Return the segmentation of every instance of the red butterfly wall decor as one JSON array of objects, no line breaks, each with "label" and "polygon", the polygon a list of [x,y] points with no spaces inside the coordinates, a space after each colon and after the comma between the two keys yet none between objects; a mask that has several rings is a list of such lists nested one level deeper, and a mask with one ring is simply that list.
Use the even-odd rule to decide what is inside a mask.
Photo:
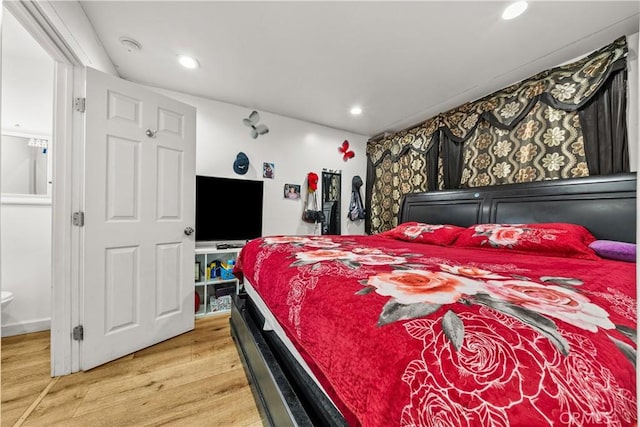
[{"label": "red butterfly wall decor", "polygon": [[338,147],[339,152],[343,153],[343,160],[346,161],[351,158],[352,158],[356,155],[355,154],[353,150],[349,150],[349,144],[348,140],[344,140],[344,141],[340,147]]}]

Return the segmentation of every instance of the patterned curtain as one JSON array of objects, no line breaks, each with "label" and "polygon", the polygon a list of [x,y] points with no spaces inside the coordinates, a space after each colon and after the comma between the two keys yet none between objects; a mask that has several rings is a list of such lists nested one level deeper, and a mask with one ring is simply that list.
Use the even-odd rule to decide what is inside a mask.
[{"label": "patterned curtain", "polygon": [[367,181],[373,183],[367,199],[367,210],[370,214],[370,220],[367,226],[367,232],[374,234],[396,226],[401,201],[404,195],[409,193],[426,191],[428,183],[427,174],[427,154],[433,135],[430,126],[434,125],[429,122],[407,131],[401,132],[376,142],[368,144],[367,151],[370,163],[369,167],[374,173],[368,173],[368,177],[374,176]]},{"label": "patterned curtain", "polygon": [[499,128],[484,121],[477,127],[474,135],[465,142],[464,147],[462,174],[460,184],[461,188],[537,181],[542,180],[589,176],[587,165],[580,122],[576,112],[567,112],[548,106],[538,101],[519,124],[511,131]]},{"label": "patterned curtain", "polygon": [[[627,151],[625,98],[626,80],[615,73],[626,75],[627,42],[624,36],[610,44],[575,62],[551,69],[476,101],[467,103],[430,119],[418,126],[368,143],[367,199],[369,215],[366,232],[375,233],[395,227],[402,197],[408,192],[493,185],[587,176],[597,170],[612,173],[629,171]],[[606,123],[606,128],[593,127],[593,116],[599,123]],[[610,162],[614,167],[594,167],[596,163]],[[598,159],[594,159],[594,153],[600,153]]]}]

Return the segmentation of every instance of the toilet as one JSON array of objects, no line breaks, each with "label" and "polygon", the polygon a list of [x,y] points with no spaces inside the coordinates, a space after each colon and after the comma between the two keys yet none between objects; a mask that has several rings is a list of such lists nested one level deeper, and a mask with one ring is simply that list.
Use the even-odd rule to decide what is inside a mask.
[{"label": "toilet", "polygon": [[14,296],[12,292],[8,291],[1,291],[1,304],[2,308],[5,308],[14,298]]}]

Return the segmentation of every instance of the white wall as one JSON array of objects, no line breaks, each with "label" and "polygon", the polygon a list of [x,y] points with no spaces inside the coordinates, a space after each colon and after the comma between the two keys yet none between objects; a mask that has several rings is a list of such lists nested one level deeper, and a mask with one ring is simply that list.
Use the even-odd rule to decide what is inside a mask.
[{"label": "white wall", "polygon": [[[342,170],[341,233],[346,234],[364,234],[364,220],[353,222],[346,219],[351,191],[351,180],[354,175],[360,175],[364,182],[366,178],[366,142],[369,137],[260,111],[260,122],[269,126],[270,132],[253,140],[249,134],[249,128],[242,124],[242,119],[248,117],[252,110],[247,108],[157,88],[149,88],[197,108],[196,159],[196,173],[201,175],[258,180],[264,181],[263,235],[289,234],[314,234],[314,225],[301,222],[303,200],[290,200],[283,197],[284,184],[300,184],[304,198],[307,174],[312,171],[321,176],[322,168]],[[249,171],[244,175],[235,175],[232,165],[239,151],[245,152],[250,161]],[[349,141],[351,149],[356,153],[355,157],[345,162],[337,149],[345,139]],[[262,178],[262,162],[275,163],[275,179]],[[231,200],[229,205],[241,206],[241,195]],[[318,197],[322,194],[319,186]]]},{"label": "white wall", "polygon": [[46,60],[9,55],[3,52],[2,61],[2,82],[3,86],[2,97],[2,127],[3,131],[26,133],[38,135],[51,135],[53,123],[53,104],[48,102],[42,102],[43,95],[50,100],[53,100],[54,62],[49,56]]},{"label": "white wall", "polygon": [[2,205],[0,226],[2,234],[0,252],[2,256],[2,289],[10,291],[14,294],[14,299],[2,311],[2,336],[7,336],[48,329],[50,325],[51,305],[51,205]]}]

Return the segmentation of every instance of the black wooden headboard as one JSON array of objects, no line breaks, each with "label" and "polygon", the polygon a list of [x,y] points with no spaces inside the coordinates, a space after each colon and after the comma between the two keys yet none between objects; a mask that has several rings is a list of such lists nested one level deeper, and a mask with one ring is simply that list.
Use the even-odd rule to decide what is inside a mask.
[{"label": "black wooden headboard", "polygon": [[478,223],[501,223],[506,224],[556,222],[564,222],[584,225],[596,238],[629,242],[636,242],[636,172],[611,175],[504,185],[457,190],[447,190],[407,194],[403,200],[399,216],[399,223],[414,221],[436,224],[453,224],[466,227]]}]

